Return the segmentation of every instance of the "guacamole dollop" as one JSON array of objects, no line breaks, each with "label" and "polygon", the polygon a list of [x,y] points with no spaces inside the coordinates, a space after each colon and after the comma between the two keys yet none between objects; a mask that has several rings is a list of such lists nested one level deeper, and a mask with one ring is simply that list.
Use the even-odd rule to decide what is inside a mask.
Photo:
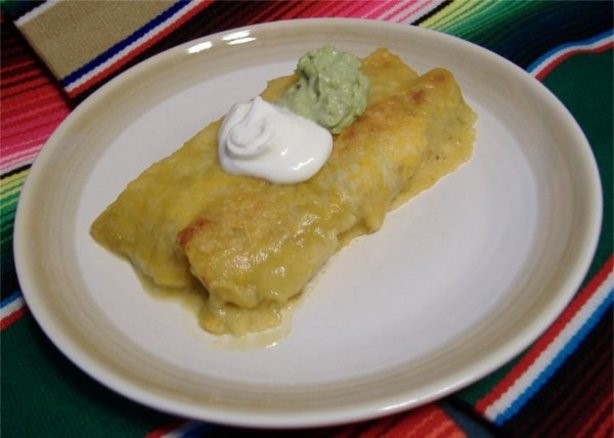
[{"label": "guacamole dollop", "polygon": [[282,98],[280,103],[295,113],[312,120],[327,129],[333,134],[337,134],[350,125],[366,109],[369,83],[367,78],[360,70],[360,61],[355,55],[337,50],[329,46],[307,52],[298,62],[296,72],[299,77],[298,81],[290,88]]}]

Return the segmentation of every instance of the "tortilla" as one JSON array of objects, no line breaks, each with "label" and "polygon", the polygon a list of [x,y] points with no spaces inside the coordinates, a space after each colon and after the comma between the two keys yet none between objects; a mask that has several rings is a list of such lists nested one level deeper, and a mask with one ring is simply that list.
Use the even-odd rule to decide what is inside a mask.
[{"label": "tortilla", "polygon": [[[263,330],[278,324],[280,311],[300,293],[333,254],[354,237],[376,231],[382,225],[386,212],[428,187],[470,158],[473,146],[475,115],[465,102],[452,74],[445,69],[435,69],[420,76],[387,49],[379,49],[363,60],[362,69],[371,82],[367,109],[352,125],[335,137],[331,157],[317,174],[305,182],[289,185],[277,185],[258,178],[226,174],[218,164],[216,136],[220,121],[210,124],[169,157],[153,165],[127,186],[117,199],[92,223],[91,234],[97,241],[112,251],[127,257],[139,271],[159,287],[174,291],[196,290],[204,296],[200,317],[201,325],[210,332],[240,334]],[[276,101],[297,78],[288,76],[270,82],[262,96],[267,100]]]}]

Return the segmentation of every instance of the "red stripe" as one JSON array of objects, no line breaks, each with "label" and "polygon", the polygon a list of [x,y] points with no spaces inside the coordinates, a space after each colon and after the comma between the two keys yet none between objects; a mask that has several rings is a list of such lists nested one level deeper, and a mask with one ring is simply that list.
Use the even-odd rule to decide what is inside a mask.
[{"label": "red stripe", "polygon": [[438,425],[434,426],[432,430],[428,432],[423,436],[427,438],[465,438],[466,436],[465,432],[461,429],[449,418],[448,418],[442,422]]},{"label": "red stripe", "polygon": [[1,84],[1,89],[10,89],[12,86],[21,84],[25,81],[29,81],[35,79],[41,78],[43,76],[39,72],[31,70],[26,70],[26,71],[15,73],[11,75],[5,75]]},{"label": "red stripe", "polygon": [[20,153],[18,156],[17,154],[7,157],[3,154],[0,158],[0,169],[5,172],[11,169],[23,166],[30,165],[34,160],[37,154],[39,153],[43,143],[42,142],[36,144],[31,153]]},{"label": "red stripe", "polygon": [[339,2],[345,7],[338,10],[337,11],[335,15],[338,17],[352,17],[355,10],[359,8],[361,6],[361,2],[352,1],[348,1],[346,2]]},{"label": "red stripe", "polygon": [[301,4],[299,5],[293,9],[293,14],[291,18],[302,18],[306,16],[310,7],[312,2],[308,1],[295,2]]},{"label": "red stripe", "polygon": [[611,340],[608,336],[604,336],[588,351],[582,361],[565,376],[565,383],[555,387],[553,392],[547,396],[553,403],[544,407],[544,412],[541,416],[538,426],[530,429],[532,434],[539,436],[545,434],[557,436],[580,427],[579,422],[586,422],[585,412],[593,412],[596,403],[603,399],[604,391],[608,386],[610,357],[599,353],[608,349]]},{"label": "red stripe", "polygon": [[0,65],[0,72],[4,75],[11,75],[11,71],[14,70],[24,68],[30,68],[35,67],[35,63],[29,59],[25,59],[22,61],[12,61],[6,65],[7,64],[4,60],[2,65]]},{"label": "red stripe", "polygon": [[370,1],[369,3],[371,6],[368,11],[364,14],[363,18],[372,19],[377,19],[381,20],[386,21],[385,14],[390,13],[390,10],[398,3],[396,2],[387,0],[385,1],[376,1]]},{"label": "red stripe", "polygon": [[279,19],[286,19],[297,18],[300,14],[308,5],[301,1],[292,1],[288,2],[283,2],[291,6],[289,8],[285,8],[280,10],[279,18],[275,18],[274,16],[267,18],[267,21],[275,21]]},{"label": "red stripe", "polygon": [[[393,8],[390,8],[386,15],[382,17],[383,20],[388,21],[392,21],[392,17],[400,13],[404,12],[408,10],[413,10],[416,5],[416,2],[412,0],[412,1],[406,4],[405,3],[403,8],[395,9],[397,10],[392,11]],[[398,22],[401,20],[395,19],[394,22]],[[429,4],[427,3],[425,2],[425,4]]]},{"label": "red stripe", "polygon": [[33,142],[35,146],[26,151],[21,151],[8,157],[8,158],[4,156],[4,153],[0,158],[0,169],[4,172],[15,168],[24,166],[29,165],[33,162],[36,156],[40,151],[43,144],[42,140],[41,142]]},{"label": "red stripe", "polygon": [[614,435],[612,418],[611,416],[609,422],[604,422],[591,438],[612,438]]},{"label": "red stripe", "polygon": [[[603,372],[608,373],[610,366],[610,357],[606,354],[595,353],[587,356],[593,359],[578,371],[579,377],[571,376],[559,388],[561,394],[556,397],[552,397],[552,400],[556,400],[556,404],[549,409],[544,410],[549,413],[540,422],[540,427],[530,431],[537,436],[545,434],[553,436],[562,436],[580,427],[579,422],[584,421],[586,412],[594,412],[595,402],[602,399],[609,389],[608,384],[608,379],[598,379],[603,376]],[[599,351],[607,351],[610,342],[610,338],[605,338],[601,343]]]},{"label": "red stripe", "polygon": [[475,407],[478,412],[484,414],[487,408],[504,394],[513,384],[535,361],[539,356],[563,329],[578,311],[593,295],[601,284],[605,281],[611,271],[614,264],[614,254],[610,256],[602,268],[582,290],[578,294],[569,305],[557,319],[535,343],[509,373],[496,385],[492,388],[490,392],[477,402]]},{"label": "red stripe", "polygon": [[2,154],[2,157],[0,157],[0,167],[2,171],[6,171],[7,169],[31,164],[34,160],[44,144],[44,140],[39,141],[33,141],[33,146],[27,150],[17,151],[17,153],[12,154],[8,155]]},{"label": "red stripe", "polygon": [[1,96],[2,108],[2,116],[4,116],[7,109],[9,114],[35,106],[39,100],[55,100],[62,103],[69,111],[70,109],[68,103],[65,99],[63,94],[60,93],[59,90],[50,84],[48,84],[34,91],[26,91],[10,96]]},{"label": "red stripe", "polygon": [[184,424],[185,424],[185,421],[177,419],[164,426],[159,427],[152,431],[147,433],[145,436],[147,438],[160,438],[166,434],[167,434],[178,428]]},{"label": "red stripe", "polygon": [[[35,144],[39,145],[39,149],[51,135],[63,119],[59,117],[59,119],[51,121],[34,129],[28,130],[17,135],[13,135],[8,138],[11,142],[11,146],[5,148],[3,145],[2,162],[3,162],[9,158],[13,159],[12,156],[17,154],[20,150],[24,149],[23,145],[30,145]],[[5,142],[4,135],[1,141]]]},{"label": "red stripe", "polygon": [[372,1],[358,1],[352,2],[353,6],[346,9],[343,16],[346,17],[350,17],[359,18],[363,17],[364,13],[368,11],[372,8]]},{"label": "red stripe", "polygon": [[608,396],[603,399],[597,408],[593,410],[593,414],[588,418],[584,425],[575,435],[579,437],[596,437],[605,436],[612,437],[611,433],[607,435],[603,432],[611,431],[613,424],[613,417],[614,397],[612,392],[610,389]]},{"label": "red stripe", "polygon": [[398,22],[402,22],[406,20],[410,16],[426,8],[427,7],[432,6],[427,2],[420,2],[422,3],[418,3],[418,7],[417,8],[413,8],[407,12],[404,16],[399,19],[395,20]]},{"label": "red stripe", "polygon": [[425,415],[421,415],[420,422],[403,421],[399,422],[394,428],[387,433],[387,437],[392,438],[414,436],[412,437],[425,438],[440,424],[446,420],[445,416],[435,408],[435,405],[428,405],[429,410],[426,410]]},{"label": "red stripe", "polygon": [[55,120],[59,118],[63,119],[70,111],[60,102],[54,100],[39,108],[34,107],[20,111],[14,111],[2,118],[3,130],[10,133],[18,130],[17,128],[24,125],[35,126],[46,120]]},{"label": "red stripe", "polygon": [[604,409],[607,409],[607,413],[605,417],[599,426],[592,435],[592,437],[599,438],[610,438],[613,436],[614,420],[612,412],[613,408],[612,396],[610,392],[610,398],[603,404],[607,404]]},{"label": "red stripe", "polygon": [[335,434],[335,438],[351,437],[356,438],[375,438],[383,436],[385,432],[398,423],[404,414],[395,414],[397,415],[392,415],[378,419],[360,423],[356,423],[350,426],[346,427],[340,432]]},{"label": "red stripe", "polygon": [[67,113],[71,111],[67,105],[57,94],[50,93],[45,96],[38,95],[29,100],[20,99],[12,101],[13,105],[7,105],[3,100],[1,118],[3,126],[3,130],[8,124],[17,124],[30,114],[35,113],[40,115],[43,110],[47,111],[54,110],[61,110]]},{"label": "red stripe", "polygon": [[410,411],[397,422],[391,428],[381,435],[382,437],[393,438],[401,436],[408,437],[412,436],[414,430],[428,420],[432,414],[433,404],[428,404]]},{"label": "red stripe", "polygon": [[329,17],[334,16],[334,10],[336,9],[330,7],[336,5],[336,3],[344,3],[342,2],[336,2],[325,1],[321,2],[315,2],[315,8],[306,11],[305,17]]},{"label": "red stripe", "polygon": [[599,46],[592,48],[578,48],[564,53],[557,57],[552,60],[538,72],[535,76],[538,80],[541,80],[547,75],[556,67],[571,56],[576,55],[582,53],[599,53],[614,47],[614,42],[610,41],[605,42],[603,46]]},{"label": "red stripe", "polygon": [[301,6],[300,2],[284,2],[280,3],[277,3],[278,7],[277,9],[274,9],[274,12],[266,17],[266,21],[277,21],[281,19],[294,17],[292,13],[291,15],[291,11],[295,9],[297,6]]},{"label": "red stripe", "polygon": [[22,138],[24,134],[30,136],[34,133],[39,132],[53,132],[58,125],[63,120],[65,115],[56,113],[51,117],[40,120],[37,118],[32,118],[38,123],[30,123],[28,124],[22,123],[9,129],[5,128],[3,129],[2,136],[3,141],[10,141],[11,139]]},{"label": "red stripe", "polygon": [[[0,163],[4,163],[6,161],[12,161],[24,156],[29,155],[33,153],[37,153],[42,145],[44,141],[39,141],[39,139],[33,139],[27,138],[26,140],[8,147],[3,146],[3,152],[0,156]],[[10,150],[10,153],[6,152]]]},{"label": "red stripe", "polygon": [[385,21],[387,16],[381,15],[384,11],[388,11],[392,6],[396,5],[396,2],[388,0],[385,1],[375,1],[372,3],[380,5],[377,7],[372,9],[365,17],[371,19],[377,18]]},{"label": "red stripe", "polygon": [[277,6],[278,2],[274,1],[271,1],[266,3],[266,7],[265,7],[257,14],[251,17],[247,22],[247,24],[253,24],[265,21],[265,17],[271,16],[270,15],[270,11]]},{"label": "red stripe", "polygon": [[193,8],[175,22],[146,41],[95,75],[79,86],[69,91],[67,91],[70,97],[75,98],[87,90],[108,77],[119,70],[138,55],[142,53],[146,50],[184,24],[215,0],[197,2],[198,6]]},{"label": "red stripe", "polygon": [[303,14],[301,15],[304,17],[310,17],[308,18],[318,17],[322,16],[322,11],[324,11],[328,6],[328,2],[314,2],[310,5],[309,9],[305,10]]},{"label": "red stripe", "polygon": [[[35,115],[37,119],[44,118],[51,118],[60,113],[69,113],[70,109],[65,104],[62,100],[58,99],[57,96],[47,96],[43,98],[39,98],[35,101],[28,102],[28,104],[16,109],[10,108],[7,110],[3,110],[2,119],[3,129],[10,128],[29,122],[33,115]],[[34,105],[34,103],[38,103],[40,105]]]},{"label": "red stripe", "polygon": [[63,99],[51,90],[42,89],[40,93],[25,93],[1,100],[2,106],[2,113],[0,117],[2,121],[3,125],[11,120],[16,120],[23,113],[37,109],[38,103],[39,101],[44,108],[54,105],[60,105],[68,112],[71,110]]},{"label": "red stripe", "polygon": [[416,437],[420,438],[429,437],[461,437],[465,436],[462,431],[450,417],[435,403],[431,403],[415,409],[407,413],[387,431],[379,436],[387,438],[402,438]]},{"label": "red stripe", "polygon": [[335,2],[331,2],[328,4],[332,7],[326,9],[325,14],[324,16],[333,17],[337,17],[341,15],[341,11],[345,9],[346,5],[344,1],[339,1]]},{"label": "red stripe", "polygon": [[20,84],[15,84],[7,89],[3,90],[2,98],[15,96],[17,94],[38,89],[45,86],[49,86],[49,81],[43,77],[38,77],[27,82]]},{"label": "red stripe", "polygon": [[23,316],[27,311],[27,306],[23,305],[16,310],[0,320],[0,331],[1,331],[7,328]]},{"label": "red stripe", "polygon": [[[586,356],[591,361],[579,367],[578,372],[574,375],[566,378],[567,382],[563,383],[557,388],[559,394],[549,397],[553,402],[549,407],[544,409],[547,414],[543,415],[539,422],[539,428],[530,429],[537,437],[544,433],[554,436],[564,435],[570,431],[578,429],[587,423],[586,413],[594,412],[596,406],[607,394],[610,381],[609,377],[610,359],[606,354],[592,353]],[[600,351],[607,351],[610,341],[605,338]],[[595,362],[591,360],[597,358]]]},{"label": "red stripe", "polygon": [[369,10],[363,17],[367,19],[373,19],[377,18],[383,20],[384,20],[383,13],[388,10],[391,4],[394,6],[395,3],[388,0],[384,0],[382,1],[369,1],[368,3],[374,5]]}]

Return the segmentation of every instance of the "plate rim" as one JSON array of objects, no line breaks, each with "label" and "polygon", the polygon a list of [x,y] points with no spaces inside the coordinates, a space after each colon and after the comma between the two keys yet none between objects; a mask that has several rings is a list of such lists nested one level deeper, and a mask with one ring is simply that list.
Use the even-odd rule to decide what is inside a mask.
[{"label": "plate rim", "polygon": [[[469,41],[430,29],[381,21],[350,18],[307,18],[303,19],[284,20],[229,29],[186,42],[151,57],[132,67],[103,85],[78,105],[56,129],[47,141],[31,166],[21,192],[15,218],[13,249],[17,273],[24,298],[37,322],[49,338],[70,361],[87,374],[113,390],[126,397],[153,408],[179,415],[185,415],[202,420],[234,425],[278,428],[283,427],[302,427],[330,425],[363,420],[408,409],[439,398],[478,380],[505,363],[538,337],[562,311],[574,294],[587,272],[598,242],[602,217],[601,185],[596,163],[592,150],[581,129],[569,112],[553,93],[517,65],[499,55]],[[575,128],[583,139],[586,164],[593,167],[593,182],[594,208],[590,222],[593,226],[592,239],[584,247],[583,265],[575,266],[574,274],[569,276],[567,282],[570,290],[561,296],[556,306],[549,307],[549,315],[532,329],[533,334],[531,342],[518,334],[514,339],[516,345],[512,348],[500,348],[478,361],[480,371],[469,378],[460,370],[441,387],[431,393],[418,399],[404,401],[400,394],[388,397],[387,406],[382,406],[382,400],[375,401],[370,405],[355,406],[348,411],[347,407],[341,407],[335,412],[298,413],[282,418],[239,408],[234,413],[213,405],[206,406],[204,416],[202,407],[187,407],[173,400],[169,407],[169,400],[147,397],[148,390],[137,387],[127,390],[121,378],[117,382],[104,366],[75,354],[73,341],[62,338],[54,322],[49,320],[46,309],[40,306],[35,293],[28,285],[35,289],[28,279],[27,241],[25,223],[27,201],[41,182],[37,182],[39,170],[53,154],[54,146],[46,147],[57,143],[79,113],[83,112],[106,92],[153,66],[173,57],[200,42],[211,41],[220,45],[224,35],[248,29],[254,32],[278,31],[283,33],[284,29],[320,25],[380,28],[387,28],[393,31],[421,32],[443,40],[454,40],[481,52],[485,56],[493,57],[532,82],[557,102],[559,106],[575,124]]]}]

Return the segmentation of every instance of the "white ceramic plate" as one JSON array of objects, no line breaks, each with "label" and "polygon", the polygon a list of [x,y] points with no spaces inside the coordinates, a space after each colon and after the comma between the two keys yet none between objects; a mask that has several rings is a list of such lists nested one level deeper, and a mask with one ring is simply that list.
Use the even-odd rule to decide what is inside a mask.
[{"label": "white ceramic plate", "polygon": [[[561,104],[543,86],[506,60],[467,42],[424,29],[371,21],[327,19],[272,23],[219,34],[172,49],[141,64],[107,84],[79,106],[53,135],[33,166],[21,196],[15,230],[15,254],[20,281],[30,309],[52,341],[83,370],[123,395],[155,408],[185,416],[229,424],[273,427],[325,425],[374,417],[413,407],[455,391],[492,371],[528,346],[561,312],[583,279],[595,248],[601,217],[600,185],[591,151],[579,127]],[[264,88],[266,80],[292,71],[298,58],[308,50],[327,44],[364,56],[379,45],[390,48],[420,72],[439,66],[452,70],[479,118],[474,158],[428,191],[389,215],[381,232],[359,239],[332,259],[297,305],[284,338],[265,347],[266,338],[240,343],[216,338],[200,330],[191,311],[176,302],[154,298],[143,289],[129,264],[100,248],[87,234],[90,223],[133,178],[155,161],[165,157],[207,123],[224,114],[233,103],[251,98]]]}]

